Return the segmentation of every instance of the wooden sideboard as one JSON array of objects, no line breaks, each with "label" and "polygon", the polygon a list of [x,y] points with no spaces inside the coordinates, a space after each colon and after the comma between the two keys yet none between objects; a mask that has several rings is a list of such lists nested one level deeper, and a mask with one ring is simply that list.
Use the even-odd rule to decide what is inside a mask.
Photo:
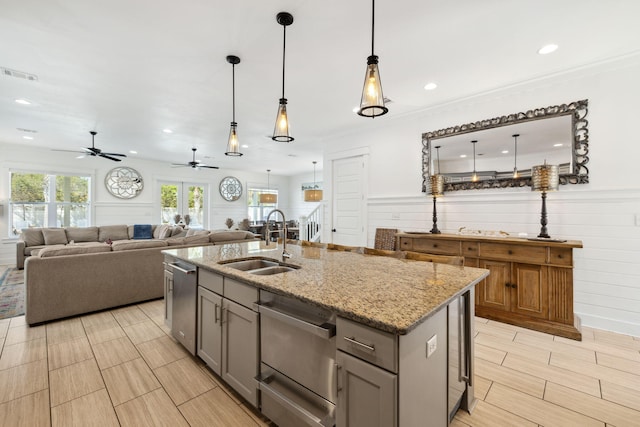
[{"label": "wooden sideboard", "polygon": [[551,242],[507,237],[503,238],[466,235],[438,234],[397,233],[397,246],[399,250],[448,255],[465,256],[465,266],[485,268],[490,271],[490,275],[476,286],[476,315],[572,339],[581,340],[580,322],[573,310],[573,248],[582,248],[582,241]]}]

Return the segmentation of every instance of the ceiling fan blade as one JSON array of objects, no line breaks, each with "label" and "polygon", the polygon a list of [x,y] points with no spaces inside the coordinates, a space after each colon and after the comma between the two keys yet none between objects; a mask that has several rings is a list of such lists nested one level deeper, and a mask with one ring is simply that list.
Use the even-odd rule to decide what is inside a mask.
[{"label": "ceiling fan blade", "polygon": [[192,165],[186,164],[175,164],[175,163],[170,166],[175,167],[189,167]]},{"label": "ceiling fan blade", "polygon": [[124,154],[114,153],[102,152],[102,154],[111,156],[128,157]]},{"label": "ceiling fan blade", "polygon": [[109,156],[104,153],[101,153],[97,156],[109,159],[120,163],[121,159]]},{"label": "ceiling fan blade", "polygon": [[55,149],[54,149],[51,149],[51,151],[67,152],[80,153],[85,154],[89,154],[86,151],[74,150]]},{"label": "ceiling fan blade", "polygon": [[196,166],[199,168],[207,168],[214,169],[218,169],[220,168],[215,166],[211,166],[200,164]]}]

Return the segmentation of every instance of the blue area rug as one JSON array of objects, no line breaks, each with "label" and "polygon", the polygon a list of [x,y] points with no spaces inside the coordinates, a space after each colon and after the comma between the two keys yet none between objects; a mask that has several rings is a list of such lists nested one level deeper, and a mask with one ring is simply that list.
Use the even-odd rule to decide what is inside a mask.
[{"label": "blue area rug", "polygon": [[10,318],[24,314],[24,301],[25,297],[24,274],[24,270],[20,270],[10,267],[0,267],[0,319]]}]

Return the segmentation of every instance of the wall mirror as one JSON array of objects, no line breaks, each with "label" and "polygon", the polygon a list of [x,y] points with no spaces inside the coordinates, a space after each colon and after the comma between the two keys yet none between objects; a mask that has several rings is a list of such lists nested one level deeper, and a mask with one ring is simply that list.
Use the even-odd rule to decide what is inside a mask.
[{"label": "wall mirror", "polygon": [[531,186],[531,167],[545,163],[559,165],[560,184],[588,184],[588,122],[586,118],[588,110],[588,99],[574,102],[536,109],[424,133],[422,137],[423,192],[430,192],[428,175],[439,173],[445,176],[445,191],[490,188],[518,187]]}]

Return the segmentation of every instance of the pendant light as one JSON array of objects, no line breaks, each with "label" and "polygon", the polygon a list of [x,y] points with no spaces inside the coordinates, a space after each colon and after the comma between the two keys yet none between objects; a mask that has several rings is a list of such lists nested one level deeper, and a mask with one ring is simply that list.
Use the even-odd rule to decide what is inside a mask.
[{"label": "pendant light", "polygon": [[479,178],[478,177],[476,170],[476,145],[478,141],[476,140],[472,140],[471,142],[473,145],[473,170],[472,179],[471,177],[472,182],[477,182]]},{"label": "pendant light", "polygon": [[286,41],[286,27],[293,23],[293,17],[290,13],[284,12],[277,13],[277,22],[283,26],[283,56],[282,79],[282,96],[279,100],[279,106],[274,129],[272,140],[280,142],[291,142],[295,139],[289,135],[289,122],[286,108],[287,100],[285,97],[285,63]]},{"label": "pendant light", "polygon": [[360,107],[357,114],[361,116],[374,118],[385,114],[389,111],[385,106],[378,66],[378,57],[374,53],[374,36],[375,14],[375,0],[372,0],[371,54],[367,59],[367,67],[365,77],[364,85],[361,98]]},{"label": "pendant light", "polygon": [[[272,204],[277,203],[277,194],[273,194],[273,193],[268,192],[266,193],[261,193],[259,197],[259,202],[262,204]],[[268,178],[268,182],[267,191],[270,191],[270,179],[269,181],[270,173],[270,169],[267,170]]]},{"label": "pendant light", "polygon": [[225,155],[230,156],[240,156],[244,155],[239,151],[239,143],[237,133],[237,123],[235,119],[235,65],[240,64],[240,58],[234,55],[230,55],[225,58],[232,66],[232,109],[233,113],[227,147]]},{"label": "pendant light", "polygon": [[323,192],[321,189],[317,189],[316,182],[316,161],[313,161],[314,173],[314,178],[313,182],[314,184],[312,189],[306,189],[304,192],[304,202],[320,202],[323,198]]},{"label": "pendant light", "polygon": [[440,174],[439,155],[439,148],[442,146],[436,146],[437,160],[437,173],[430,176],[431,194],[433,198],[433,214],[432,218],[433,222],[433,227],[430,233],[435,234],[441,234],[441,232],[437,226],[437,220],[436,199],[444,195],[444,176]]},{"label": "pendant light", "polygon": [[519,178],[519,176],[517,166],[517,138],[521,135],[517,134],[513,134],[512,137],[514,137],[514,166],[513,177],[514,179]]}]

